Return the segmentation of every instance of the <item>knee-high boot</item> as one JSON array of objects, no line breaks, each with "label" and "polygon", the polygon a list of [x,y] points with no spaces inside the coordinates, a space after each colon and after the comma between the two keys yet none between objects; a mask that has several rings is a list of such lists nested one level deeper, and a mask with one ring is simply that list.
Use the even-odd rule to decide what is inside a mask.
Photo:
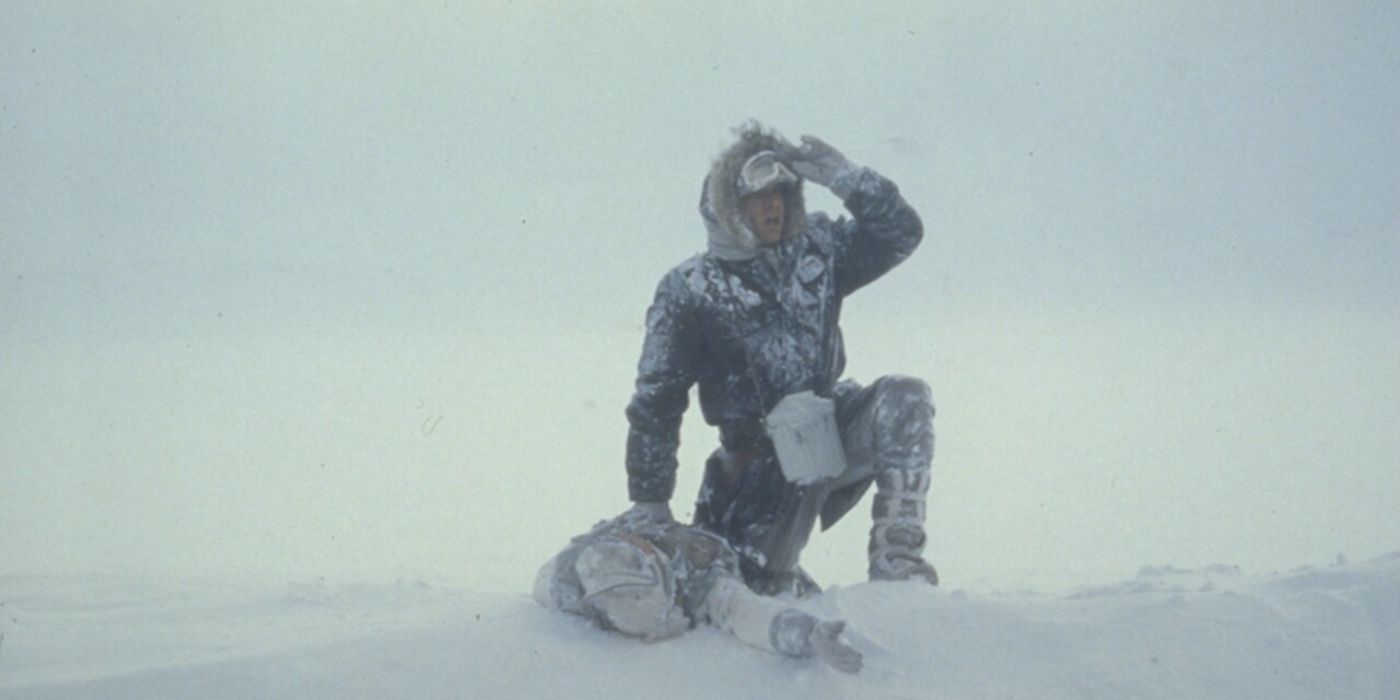
[{"label": "knee-high boot", "polygon": [[926,497],[930,482],[930,470],[885,469],[877,472],[873,511],[873,523],[868,551],[870,581],[922,580],[937,586],[938,576],[935,568],[921,556],[927,539],[924,530],[926,514]]}]

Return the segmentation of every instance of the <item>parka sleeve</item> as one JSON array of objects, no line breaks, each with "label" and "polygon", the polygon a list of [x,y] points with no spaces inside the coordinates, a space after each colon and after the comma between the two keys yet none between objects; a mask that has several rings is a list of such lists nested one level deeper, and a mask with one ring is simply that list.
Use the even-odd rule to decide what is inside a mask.
[{"label": "parka sleeve", "polygon": [[833,224],[833,236],[836,247],[836,280],[839,293],[844,297],[886,273],[908,257],[921,242],[923,235],[922,222],[914,209],[905,202],[894,183],[868,168],[863,168],[849,175],[855,182],[845,183],[852,191],[844,202],[853,219],[841,218]]},{"label": "parka sleeve", "polygon": [[810,638],[818,619],[778,599],[761,596],[748,589],[740,579],[734,576],[718,577],[706,598],[703,612],[707,623],[732,634],[753,647],[794,657],[809,657],[815,654]]},{"label": "parka sleeve", "polygon": [[630,500],[636,502],[668,502],[675,488],[680,425],[689,400],[689,391],[698,375],[699,323],[691,293],[681,272],[676,270],[667,275],[658,286],[654,300],[647,313],[647,327],[634,394],[626,410],[630,427],[627,442],[626,467]]}]

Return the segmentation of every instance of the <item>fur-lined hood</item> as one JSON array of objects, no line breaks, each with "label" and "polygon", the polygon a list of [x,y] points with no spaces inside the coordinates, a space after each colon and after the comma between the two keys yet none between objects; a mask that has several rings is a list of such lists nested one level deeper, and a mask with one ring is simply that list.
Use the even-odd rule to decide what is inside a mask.
[{"label": "fur-lined hood", "polygon": [[[703,188],[699,210],[707,227],[709,252],[718,257],[731,260],[746,260],[758,256],[762,244],[742,219],[739,202],[738,181],[741,169],[746,161],[755,154],[767,150],[774,151],[788,165],[796,148],[775,131],[755,122],[749,122],[735,128],[736,142],[721,153],[713,162]],[[785,217],[783,240],[788,240],[797,235],[806,221],[802,182],[800,177],[795,184],[784,188]]]}]

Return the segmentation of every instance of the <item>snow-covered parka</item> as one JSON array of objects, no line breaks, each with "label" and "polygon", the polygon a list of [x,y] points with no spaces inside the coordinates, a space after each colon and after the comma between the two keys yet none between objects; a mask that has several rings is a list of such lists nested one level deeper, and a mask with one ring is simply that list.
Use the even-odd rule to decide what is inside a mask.
[{"label": "snow-covered parka", "polygon": [[922,222],[892,182],[866,167],[849,172],[834,190],[851,192],[843,201],[851,216],[833,220],[823,213],[805,214],[801,180],[784,188],[787,217],[783,241],[764,247],[746,225],[740,212],[737,179],[741,166],[754,154],[769,149],[790,161],[796,148],[775,133],[751,124],[738,131],[738,140],[714,161],[703,188],[700,210],[707,229],[709,250],[682,263],[662,277],[646,317],[646,334],[634,394],[625,412],[630,423],[626,463],[630,499],[638,502],[671,500],[675,486],[679,430],[691,387],[698,383],[700,408],[707,423],[718,427],[723,448],[735,453],[765,445],[761,420],[783,396],[805,390],[829,397],[846,364],[839,320],[843,299],[905,260],[922,240]]},{"label": "snow-covered parka", "polygon": [[656,602],[634,592],[626,603],[639,607],[640,618],[654,618],[635,628],[619,631],[655,641],[673,636],[708,620],[707,599],[721,578],[738,578],[739,568],[737,556],[722,539],[702,530],[654,520],[629,512],[616,518],[598,523],[587,533],[576,537],[541,569],[535,581],[534,597],[542,605],[590,618],[606,627],[617,628],[605,608],[592,598],[598,594],[581,577],[587,567],[597,565],[581,558],[592,546],[618,539],[649,553],[656,559],[652,566],[620,567],[614,565],[610,583],[617,587],[661,594],[660,604],[648,610],[645,604]]}]

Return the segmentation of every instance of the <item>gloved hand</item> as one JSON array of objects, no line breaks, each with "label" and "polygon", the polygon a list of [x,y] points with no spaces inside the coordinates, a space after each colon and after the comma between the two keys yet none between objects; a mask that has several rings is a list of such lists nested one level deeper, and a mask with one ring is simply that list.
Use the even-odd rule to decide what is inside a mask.
[{"label": "gloved hand", "polygon": [[860,168],[833,147],[817,138],[809,135],[801,136],[802,145],[797,147],[790,157],[792,170],[800,176],[829,189],[842,200],[849,196],[854,187],[854,176]]},{"label": "gloved hand", "polygon": [[652,522],[664,524],[675,522],[668,502],[637,502],[621,516],[626,519],[639,522]]},{"label": "gloved hand", "polygon": [[839,638],[846,625],[845,621],[824,620],[817,623],[813,628],[809,638],[816,655],[822,661],[837,671],[851,674],[858,673],[863,665],[863,654]]}]

